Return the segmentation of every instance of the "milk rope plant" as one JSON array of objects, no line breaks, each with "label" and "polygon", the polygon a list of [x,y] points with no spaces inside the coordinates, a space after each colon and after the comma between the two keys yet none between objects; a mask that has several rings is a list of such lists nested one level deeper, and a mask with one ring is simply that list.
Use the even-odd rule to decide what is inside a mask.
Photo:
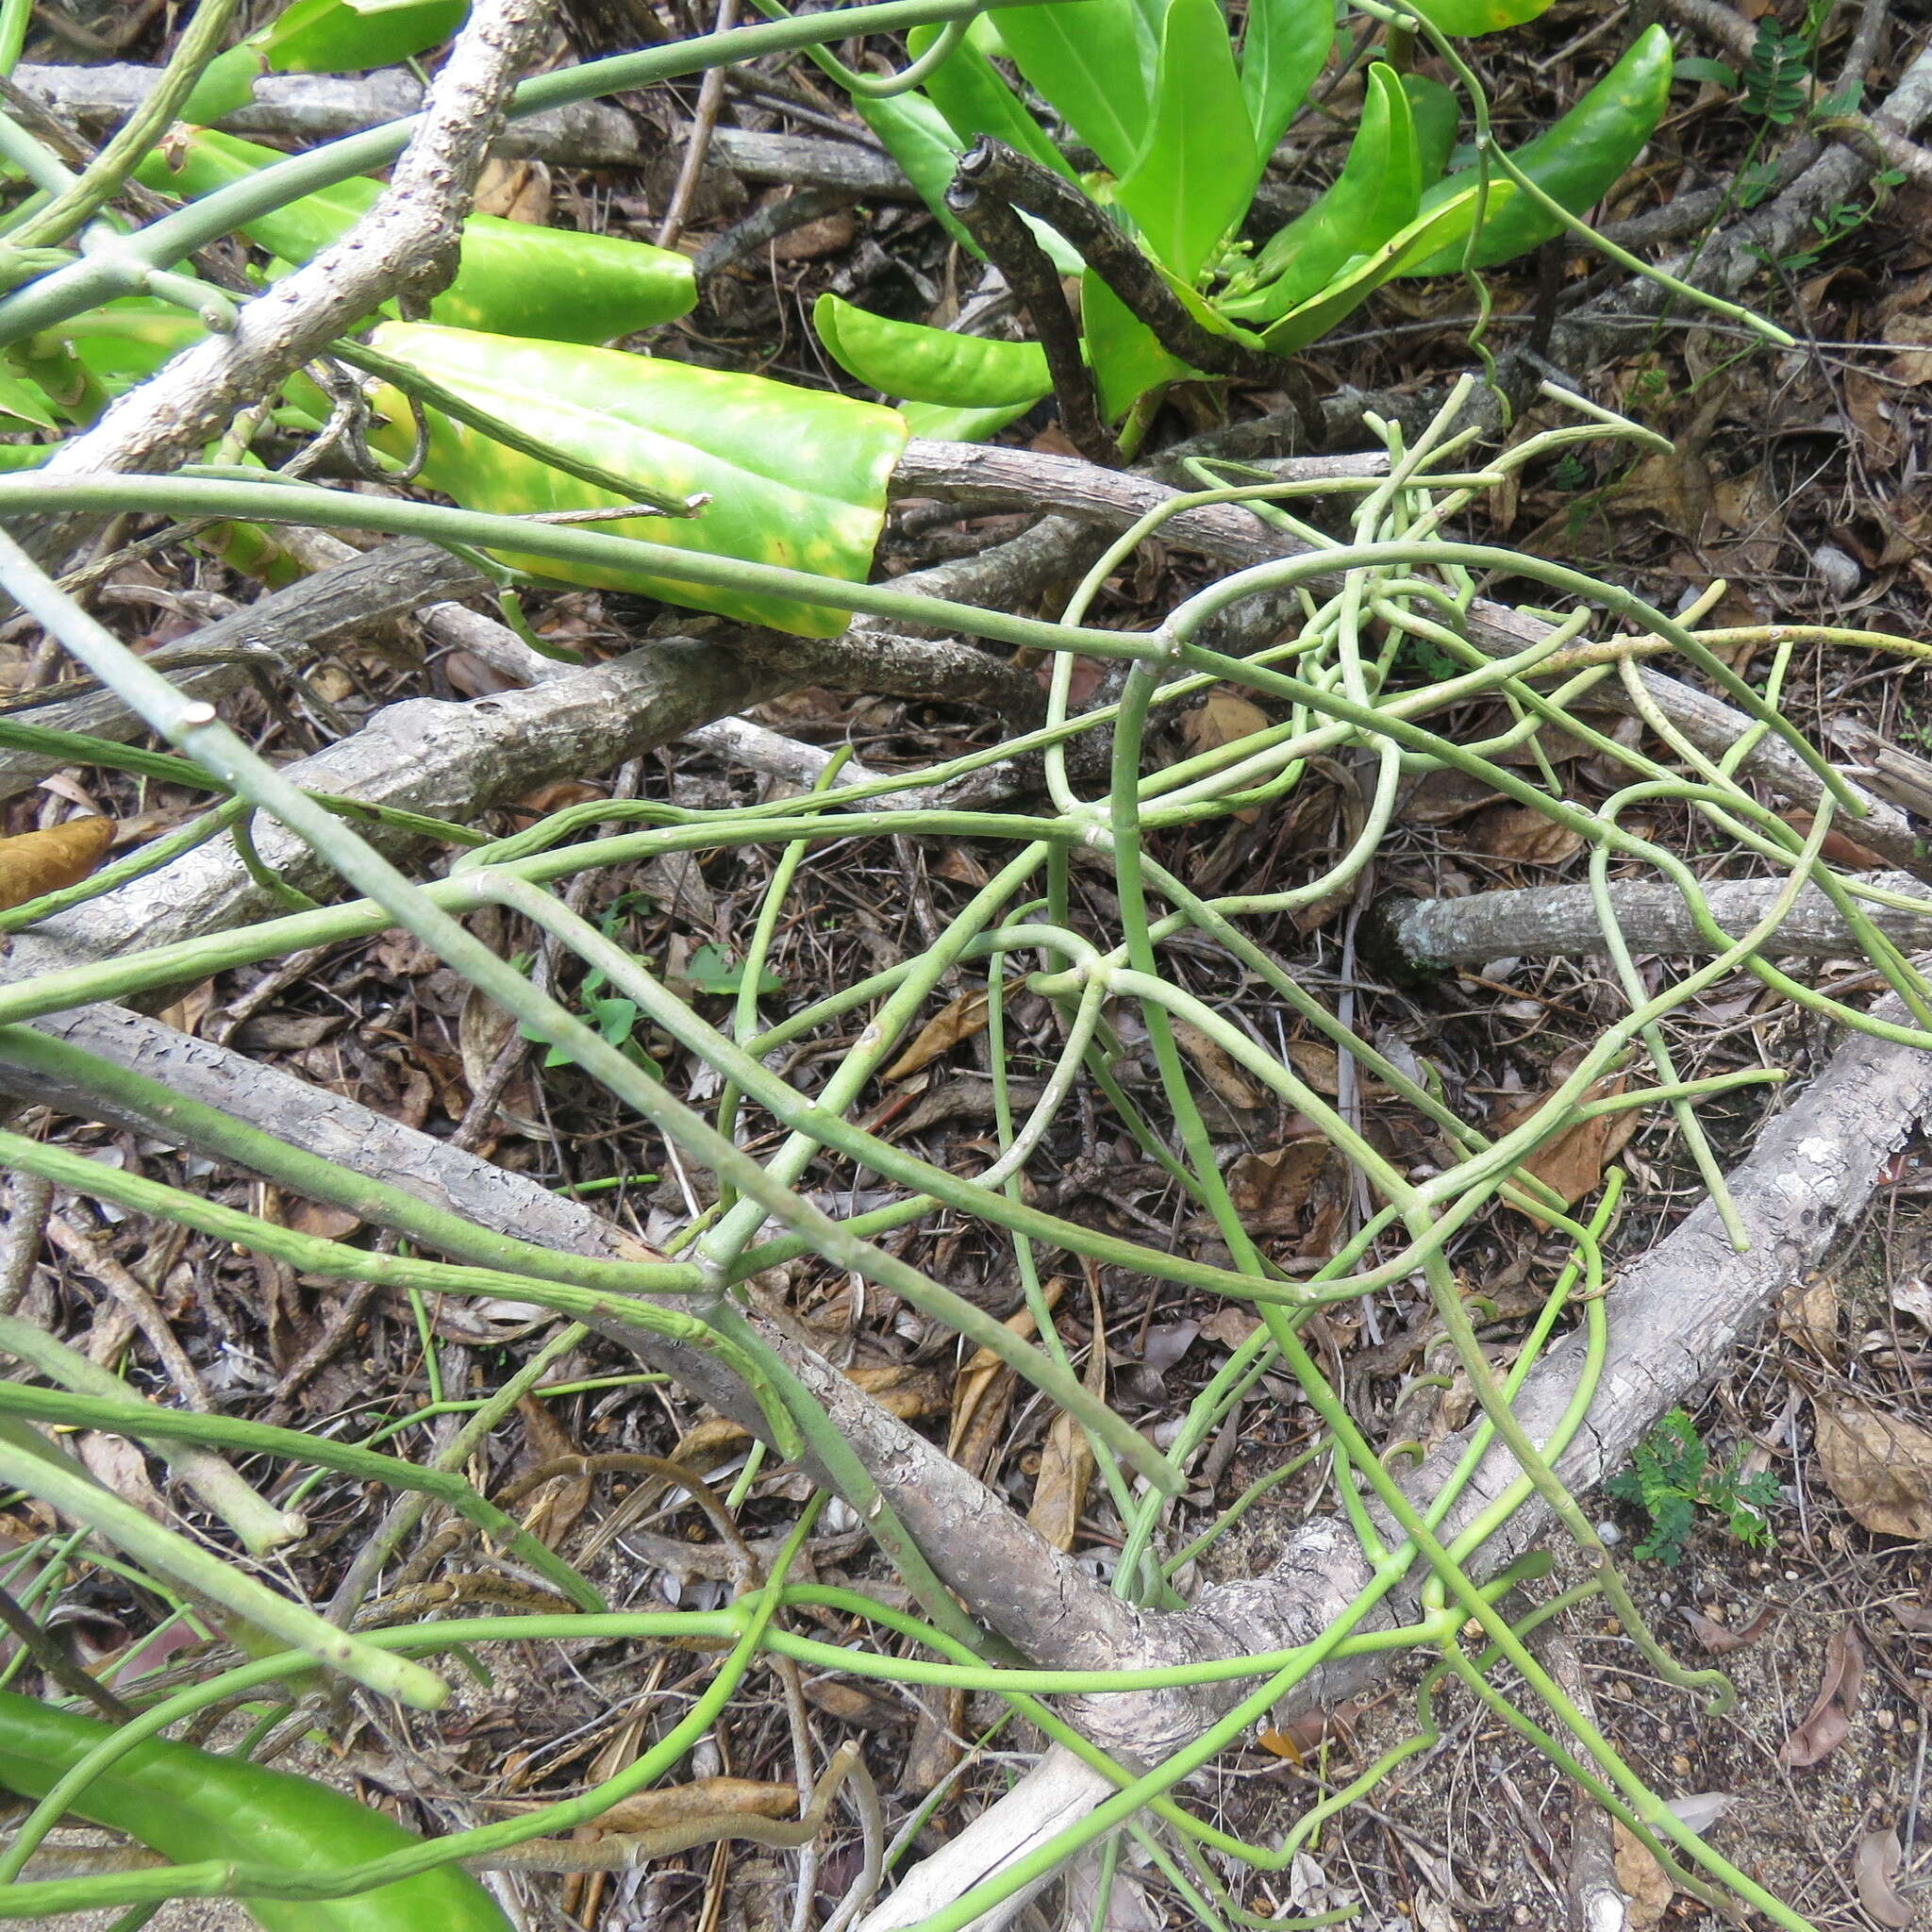
[{"label": "milk rope plant", "polygon": [[[1568,1308],[1598,1338],[1615,1183],[1589,1220],[1572,1218],[1523,1164],[1577,1122],[1629,1108],[1670,1108],[1722,1199],[1722,1177],[1697,1132],[1698,1100],[1780,1077],[1762,1070],[1686,1080],[1659,1027],[1688,998],[1738,969],[1844,1025],[1932,1046],[1932,990],[1873,927],[1862,895],[1821,856],[1834,818],[1857,801],[1775,708],[1665,613],[1574,571],[1443,533],[1470,498],[1579,435],[1648,436],[1598,411],[1471,465],[1457,398],[1412,448],[1389,428],[1390,475],[1326,484],[1359,498],[1344,541],[1293,516],[1298,488],[1213,477],[1124,538],[1055,624],[666,549],[647,567],[806,603],[912,616],[1054,654],[1050,716],[1041,730],[924,772],[758,807],[697,811],[653,801],[596,801],[462,855],[443,878],[414,880],[88,618],[2,535],[0,583],[222,790],[300,836],[364,897],[0,987],[0,1054],[39,1059],[104,1105],[156,1106],[138,1077],[31,1031],[33,1018],[402,925],[713,1175],[725,1192],[657,1262],[590,1262],[496,1235],[202,1107],[179,1106],[183,1137],[314,1199],[347,1206],[449,1258],[436,1261],[319,1241],[44,1145],[9,1137],[0,1154],[19,1167],[332,1276],[508,1296],[685,1343],[753,1392],[769,1441],[840,1491],[895,1565],[917,1610],[773,1579],[722,1611],[609,1617],[592,1610],[361,1629],[354,1641],[400,1662],[493,1641],[701,1637],[731,1647],[700,1704],[624,1776],[565,1805],[331,1873],[177,1867],[14,1884],[0,1911],[66,1911],[209,1890],[297,1898],[360,1890],[561,1828],[657,1777],[764,1653],[894,1681],[989,1691],[1097,1769],[1113,1792],[1015,1863],[929,1914],[931,1932],[965,1924],[1119,1826],[1147,1832],[1207,1924],[1250,1922],[1208,1853],[1279,1871],[1333,1807],[1310,1814],[1280,1847],[1247,1844],[1193,1815],[1174,1789],[1325,1660],[1368,1650],[1421,1648],[1441,1657],[1418,1702],[1425,1740],[1441,1676],[1451,1674],[1628,1824],[1693,1892],[1722,1887],[1789,1928],[1805,1923],[1682,1826],[1524,1647],[1535,1560],[1479,1586],[1468,1567],[1482,1541],[1534,1487],[1598,1567],[1593,1580],[1665,1678],[1722,1698],[1716,1673],[1683,1673],[1648,1633],[1550,1461],[1588,1413],[1590,1373],[1553,1440],[1528,1441],[1508,1404]],[[1262,1371],[1291,1377],[1322,1419],[1337,1491],[1371,1579],[1314,1641],[1152,1667],[1031,1669],[1014,1656],[1029,1639],[973,1590],[971,1547],[920,1537],[915,1504],[868,1441],[847,1434],[739,1293],[748,1276],[803,1254],[860,1275],[1005,1361],[1087,1429],[1124,1532],[1113,1591],[1155,1619],[1174,1606],[1174,1496],[1208,1441]],[[1629,1007],[1526,1120],[1493,1138],[1344,1023],[1253,939],[1247,924],[1350,883],[1373,858],[1404,775],[1443,765],[1466,773],[1584,840]],[[661,855],[884,835],[991,841],[1007,855],[928,949],[763,1028],[742,1001],[734,1027],[714,1025],[551,889]],[[863,1129],[854,1116],[951,969],[985,965],[996,1023],[1009,969],[1063,1014],[1063,1043],[1038,1099],[1022,1108],[995,1055],[998,1153],[975,1174],[951,1173]],[[1070,1370],[1046,1305],[1041,1262],[1055,1249],[1252,1306],[1263,1323],[1189,1407],[1164,1452],[1097,1400]],[[1445,1492],[1417,1507],[1307,1347],[1307,1314],[1421,1275],[1484,1413],[1484,1434]],[[1183,1022],[1342,1150],[1377,1203],[1310,1277],[1288,1279],[1241,1224],[1175,1037]],[[1828,800],[1805,838],[1758,806],[1722,761],[1692,759],[1690,775],[1590,728],[1575,708],[1624,662],[1603,613],[1629,622],[1628,651],[1678,650],[1819,772]],[[380,528],[594,562],[627,539],[291,484],[189,477],[0,479],[0,511],[129,507]],[[1372,759],[1374,793],[1360,831],[1318,882],[1282,893],[1196,894],[1149,849],[1161,834],[1291,794],[1310,758],[1357,750]],[[1211,1218],[1228,1259],[1207,1262],[1046,1211],[1017,1185],[1084,1092]],[[1177,938],[1255,976],[1296,1018],[1434,1125],[1457,1158],[1423,1179],[1388,1161],[1338,1103],[1168,970]],[[1162,520],[1199,501],[1243,502],[1317,546],[1210,585],[1144,633],[1086,625],[1092,588]],[[460,915],[491,904],[530,920],[636,1004],[644,1021],[731,1083],[736,1102],[708,1122],[463,927]],[[1532,1206],[1576,1254],[1506,1376],[1478,1345],[1449,1259],[1456,1237],[1499,1198]],[[1042,1341],[1027,1344],[880,1241],[941,1207],[1009,1240]],[[1626,823],[1634,806],[1665,795],[1777,871],[1780,896],[1748,932],[1722,933],[1682,859]],[[1773,963],[1778,922],[1807,885],[1826,892],[1909,1015],[1885,1022],[1801,985]],[[1612,859],[1652,867],[1679,891],[1716,957],[1655,994],[1629,972],[1604,869]],[[303,1458],[299,1437],[15,1383],[0,1389],[6,1414]],[[1211,1698],[1191,1736],[1139,1772],[1124,1769],[1045,1698],[1108,1700],[1158,1690]],[[1500,568],[1538,580],[1579,608],[1543,640],[1506,659],[1484,657],[1458,631],[1479,571]],[[1276,706],[1281,722],[1164,770],[1146,766],[1149,721],[1220,680]],[[875,805],[1032,747],[1046,750],[1050,805],[1035,813]],[[1593,812],[1500,756],[1557,723],[1627,774],[1624,788]],[[1446,1547],[1436,1535],[1491,1430],[1511,1446],[1523,1479]],[[315,1667],[308,1648],[222,1673],[145,1714],[143,1730]],[[1198,641],[1209,617],[1287,591],[1302,622],[1247,658]],[[788,1606],[834,1607],[918,1649],[833,1651],[785,1627]],[[814,1091],[772,1070],[771,1055],[865,1011],[868,1021]],[[1079,845],[1110,866],[1120,924],[1099,935],[1074,918],[1068,858]],[[1073,713],[1065,667],[1079,653],[1130,665],[1119,704]],[[1120,1012],[1139,1016],[1158,1069],[1157,1108],[1130,1094],[1112,1058]],[[825,1169],[873,1175],[898,1198],[841,1218],[805,1198]],[[1434,723],[1475,696],[1501,701],[1513,722],[1486,741],[1457,742]],[[1105,789],[1083,796],[1062,754],[1071,738],[1112,731]],[[1426,1577],[1421,1616],[1391,1630],[1363,1624],[1401,1581]],[[1461,667],[1435,684],[1404,683],[1406,638],[1431,641]],[[1593,661],[1539,681],[1540,669],[1596,631]],[[1542,1715],[1490,1684],[1496,1659],[1516,1668]],[[1649,1059],[1654,1084],[1607,1096],[1598,1085]],[[587,1584],[551,1565],[559,1596],[587,1605]],[[753,985],[778,912],[772,905],[747,964]],[[743,1141],[768,1124],[783,1130],[761,1158]],[[16,1874],[56,1798],[14,1849]],[[571,843],[613,819],[634,827]],[[128,1555],[166,1568],[153,1541]],[[1471,1619],[1488,1649],[1464,1653]]]}]

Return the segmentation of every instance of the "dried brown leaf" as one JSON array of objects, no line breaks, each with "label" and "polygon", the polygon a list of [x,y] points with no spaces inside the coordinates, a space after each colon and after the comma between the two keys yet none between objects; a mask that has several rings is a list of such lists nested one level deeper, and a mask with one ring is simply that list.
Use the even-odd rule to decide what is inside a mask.
[{"label": "dried brown leaf", "polygon": [[1210,692],[1205,702],[1180,719],[1180,734],[1190,751],[1197,756],[1240,741],[1270,727],[1272,720],[1250,700],[1218,689]]},{"label": "dried brown leaf", "polygon": [[1259,1318],[1233,1306],[1224,1306],[1201,1324],[1200,1336],[1233,1350],[1246,1342],[1262,1325]]},{"label": "dried brown leaf", "polygon": [[[910,1364],[860,1365],[845,1372],[848,1379],[899,1420],[910,1422],[944,1412],[948,1401],[945,1384],[940,1375]],[[731,1419],[714,1415],[704,1418],[679,1439],[669,1459],[690,1465],[700,1473],[749,1442],[749,1433]],[[651,1257],[653,1252],[640,1245],[640,1258]]]},{"label": "dried brown leaf", "polygon": [[549,170],[542,161],[527,158],[493,158],[487,161],[478,178],[475,200],[477,212],[541,226],[548,225],[551,208],[551,181]]},{"label": "dried brown leaf", "polygon": [[[1017,1384],[1015,1373],[989,1349],[979,1348],[958,1372],[952,1387],[948,1455],[974,1474],[984,1474],[991,1465]],[[1032,1310],[1023,1307],[1007,1320],[1005,1326],[1024,1341],[1037,1332]],[[1062,1276],[1047,1284],[1048,1303],[1056,1305],[1067,1283]]]},{"label": "dried brown leaf", "polygon": [[[1580,1121],[1540,1147],[1523,1164],[1522,1170],[1557,1191],[1566,1206],[1572,1206],[1600,1186],[1604,1170],[1625,1146],[1639,1124],[1638,1109],[1624,1109]],[[1504,1111],[1497,1124],[1506,1134],[1533,1116],[1545,1103],[1549,1095],[1541,1094]],[[1623,1092],[1625,1084],[1621,1075],[1594,1083],[1586,1097],[1594,1101]],[[1547,1220],[1521,1202],[1511,1203],[1538,1226],[1549,1226]]]},{"label": "dried brown leaf", "polygon": [[1860,1904],[1872,1918],[1886,1927],[1904,1928],[1915,1924],[1915,1907],[1899,1893],[1896,1883],[1904,1864],[1903,1849],[1895,1829],[1888,1828],[1868,1832],[1858,1844],[1854,1858],[1854,1874]]},{"label": "dried brown leaf", "polygon": [[[588,1475],[559,1477],[545,1485],[530,1498],[524,1519],[525,1527],[551,1547],[557,1548],[589,1506],[594,1483]],[[524,1428],[529,1466],[538,1467],[581,1454],[579,1444],[540,1400],[525,1394],[516,1405]]]},{"label": "dried brown leaf", "polygon": [[1709,1655],[1718,1656],[1733,1653],[1756,1643],[1765,1633],[1776,1613],[1776,1606],[1764,1605],[1747,1625],[1738,1628],[1719,1623],[1693,1608],[1686,1607],[1682,1613],[1701,1645]]},{"label": "dried brown leaf", "polygon": [[1864,1662],[1863,1647],[1853,1626],[1849,1623],[1837,1631],[1827,1644],[1824,1674],[1814,1703],[1780,1749],[1780,1761],[1796,1769],[1819,1763],[1849,1737],[1862,1681]]},{"label": "dried brown leaf", "polygon": [[1505,805],[1485,808],[1472,823],[1467,836],[1470,848],[1503,862],[1518,865],[1553,866],[1563,863],[1582,848],[1582,836],[1530,807]]},{"label": "dried brown leaf", "polygon": [[351,1211],[307,1200],[296,1204],[287,1218],[287,1224],[297,1232],[334,1241],[343,1241],[361,1225],[360,1218]]},{"label": "dried brown leaf", "polygon": [[1778,1324],[1781,1332],[1829,1363],[1838,1354],[1840,1306],[1835,1285],[1827,1276],[1820,1276],[1807,1283],[1799,1284],[1788,1292],[1778,1309]]},{"label": "dried brown leaf", "polygon": [[1617,1882],[1628,1905],[1627,1932],[1649,1932],[1660,1924],[1674,1894],[1674,1884],[1651,1853],[1620,1820],[1613,1820],[1614,1867]]},{"label": "dried brown leaf", "polygon": [[[1063,1412],[1055,1416],[1048,1429],[1028,1516],[1029,1524],[1046,1541],[1063,1553],[1072,1551],[1096,1461],[1087,1433]],[[1096,1291],[1092,1301],[1093,1333],[1082,1382],[1089,1392],[1101,1400],[1106,1400],[1108,1355],[1105,1341],[1104,1310]]]},{"label": "dried brown leaf", "polygon": [[103,1485],[158,1523],[169,1523],[172,1511],[149,1476],[145,1456],[139,1445],[123,1437],[90,1431],[79,1435],[76,1445],[82,1464]]},{"label": "dried brown leaf", "polygon": [[0,909],[13,908],[46,893],[79,882],[93,871],[113,841],[114,820],[97,816],[75,819],[45,829],[0,839]]},{"label": "dried brown leaf", "polygon": [[1257,1741],[1271,1754],[1298,1764],[1317,1752],[1324,1742],[1353,1743],[1357,1724],[1367,1708],[1365,1700],[1357,1698],[1338,1706],[1307,1712],[1279,1727],[1265,1727],[1257,1734]]},{"label": "dried brown leaf", "polygon": [[643,1832],[693,1823],[708,1823],[720,1812],[787,1820],[797,1817],[799,1793],[795,1784],[715,1775],[676,1786],[640,1791],[622,1799],[592,1822],[597,1828],[611,1833]]},{"label": "dried brown leaf", "polygon": [[1814,1402],[1816,1447],[1824,1478],[1836,1497],[1861,1526],[1875,1533],[1921,1541],[1932,1536],[1932,1432],[1853,1402],[1828,1403],[1822,1398]]},{"label": "dried brown leaf", "polygon": [[1901,351],[1890,359],[1886,373],[1896,382],[1915,386],[1932,383],[1932,318],[1923,313],[1896,315],[1886,324],[1882,333],[1884,341]]},{"label": "dried brown leaf", "polygon": [[1242,1155],[1228,1169],[1227,1181],[1231,1200],[1246,1227],[1254,1234],[1279,1233],[1292,1230],[1333,1150],[1325,1140],[1307,1136],[1268,1153]]},{"label": "dried brown leaf", "polygon": [[1174,1039],[1214,1092],[1227,1107],[1238,1111],[1257,1109],[1265,1104],[1265,1094],[1251,1082],[1229,1054],[1208,1036],[1185,1021],[1172,1021]]},{"label": "dried brown leaf", "polygon": [[[890,1083],[907,1079],[943,1054],[986,1030],[991,990],[983,988],[959,995],[924,1025],[913,1041],[880,1077]],[[1024,983],[1020,977],[1008,980],[1006,990],[1008,996]]]},{"label": "dried brown leaf", "polygon": [[1927,1330],[1932,1332],[1932,1284],[1922,1277],[1909,1277],[1893,1283],[1890,1290],[1890,1305],[1901,1313],[1907,1315]]},{"label": "dried brown leaf", "polygon": [[1503,795],[1491,784],[1451,766],[1424,774],[1399,800],[1398,814],[1407,823],[1428,825],[1447,824],[1502,801]]}]

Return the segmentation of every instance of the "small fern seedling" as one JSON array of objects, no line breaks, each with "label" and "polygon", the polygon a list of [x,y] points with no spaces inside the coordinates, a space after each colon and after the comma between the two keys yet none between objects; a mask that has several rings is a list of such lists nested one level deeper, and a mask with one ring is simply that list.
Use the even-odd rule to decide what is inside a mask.
[{"label": "small fern seedling", "polygon": [[1775,1477],[1768,1471],[1745,1476],[1740,1455],[1717,1468],[1690,1414],[1678,1408],[1666,1415],[1636,1446],[1631,1468],[1609,1478],[1605,1486],[1611,1495],[1642,1507],[1651,1520],[1651,1533],[1633,1547],[1633,1556],[1676,1567],[1700,1507],[1724,1518],[1730,1534],[1746,1547],[1763,1548],[1772,1541],[1766,1512],[1779,1499]]}]

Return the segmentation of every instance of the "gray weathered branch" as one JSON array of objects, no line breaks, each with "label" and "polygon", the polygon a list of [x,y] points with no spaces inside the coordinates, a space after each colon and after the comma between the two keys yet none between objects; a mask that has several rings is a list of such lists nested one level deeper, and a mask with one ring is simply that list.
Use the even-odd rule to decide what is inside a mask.
[{"label": "gray weathered branch", "polygon": [[[1489,891],[1453,899],[1392,901],[1380,908],[1388,934],[1409,960],[1423,966],[1472,965],[1510,956],[1558,957],[1599,954],[1607,949],[1588,886],[1560,886]],[[1716,950],[1696,929],[1679,891],[1665,884],[1613,880],[1608,891],[1624,941],[1635,954],[1707,955]],[[1765,957],[1857,958],[1863,950],[1824,891],[1807,886],[1761,951]],[[1921,882],[1905,874],[1859,874],[1849,884],[1919,897],[1923,912],[1873,904],[1865,908],[1880,931],[1907,952],[1932,949],[1932,908]],[[1783,889],[1783,880],[1713,881],[1705,886],[1706,900],[1720,927],[1739,937],[1769,913]]]}]

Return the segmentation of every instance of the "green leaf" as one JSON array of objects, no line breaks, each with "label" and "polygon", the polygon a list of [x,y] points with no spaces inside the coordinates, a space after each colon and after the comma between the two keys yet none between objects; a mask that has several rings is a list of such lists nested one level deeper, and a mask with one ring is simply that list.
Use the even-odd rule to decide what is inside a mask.
[{"label": "green leaf", "polygon": [[208,125],[218,123],[252,102],[255,84],[270,68],[266,52],[252,39],[226,50],[205,67],[182,107],[179,119],[192,124]]},{"label": "green leaf", "polygon": [[[680,254],[616,237],[571,232],[476,214],[463,223],[460,263],[455,281],[430,303],[430,319],[453,326],[572,341],[604,341],[681,316],[694,307],[696,291],[692,263]],[[247,224],[242,232],[285,260],[303,263],[340,239],[374,206],[383,190],[375,180],[353,179],[306,196]],[[195,200],[285,158],[272,150],[215,130],[198,128],[144,158],[135,174],[148,187]]]},{"label": "green leaf", "polygon": [[1083,337],[1104,416],[1111,424],[1120,422],[1142,394],[1168,383],[1197,373],[1167,352],[1142,322],[1131,313],[1098,275],[1089,270],[1082,277],[1081,303]]},{"label": "green leaf", "polygon": [[[1459,243],[1474,219],[1475,186],[1472,183],[1434,208],[1427,208],[1411,224],[1374,251],[1351,263],[1323,290],[1261,332],[1262,344],[1277,354],[1291,354],[1331,330],[1386,281],[1411,269],[1410,264],[1424,254],[1435,255],[1449,240]],[[1504,182],[1490,185],[1491,203],[1514,196],[1513,185]]]},{"label": "green leaf", "polygon": [[1260,165],[1226,28],[1215,0],[1171,0],[1160,51],[1153,127],[1144,151],[1133,170],[1120,184],[1118,199],[1136,221],[1151,253],[1182,279],[1194,281],[1210,254],[1249,206]]},{"label": "green leaf", "polygon": [[1554,0],[1405,0],[1405,4],[1445,34],[1459,37],[1474,37],[1498,31],[1531,21],[1549,9]]},{"label": "green leaf", "polygon": [[1454,91],[1441,82],[1412,73],[1403,76],[1403,88],[1407,98],[1416,136],[1423,188],[1429,188],[1441,176],[1454,147],[1459,117],[1459,103]]},{"label": "green leaf", "polygon": [[1152,110],[1158,42],[1146,18],[1133,0],[1063,0],[1063,4],[1016,7],[1001,12],[999,33],[1025,79],[1117,177],[1130,173],[1146,141]]},{"label": "green leaf", "polygon": [[1266,285],[1246,297],[1220,304],[1224,313],[1249,324],[1273,322],[1325,287],[1350,257],[1370,253],[1417,218],[1421,195],[1421,163],[1407,93],[1393,70],[1378,62],[1370,68],[1361,118],[1340,176],[1310,208],[1270,238],[1256,258],[1255,271]]},{"label": "green leaf", "polygon": [[192,124],[216,123],[250,101],[255,80],[267,71],[341,73],[391,65],[440,44],[457,29],[468,9],[468,0],[295,0],[272,22],[212,61],[201,75],[177,118]]},{"label": "green leaf", "polygon": [[[991,136],[1072,180],[1077,176],[1037,120],[982,52],[968,40],[924,80],[924,90],[960,142],[969,145],[981,135]],[[913,27],[907,35],[908,52],[918,59],[941,36],[941,28],[928,25]]]},{"label": "green leaf", "polygon": [[854,95],[849,104],[877,137],[946,231],[974,257],[984,258],[976,242],[946,206],[944,196],[966,143],[955,133],[937,106],[918,92],[880,98]]},{"label": "green leaf", "polygon": [[[690,957],[685,975],[699,991],[715,995],[736,995],[741,991],[745,969],[743,963],[724,947],[708,942],[696,948]],[[784,991],[784,979],[766,969],[759,974],[757,991],[763,997]]]},{"label": "green leaf", "polygon": [[1758,115],[1776,125],[1788,125],[1804,112],[1812,79],[1812,47],[1810,35],[1802,29],[1783,30],[1774,15],[1767,13],[1758,20],[1753,46],[1742,71],[1742,104],[1746,111]]},{"label": "green leaf", "polygon": [[1030,403],[981,409],[958,408],[907,399],[898,405],[912,436],[936,441],[972,443],[982,442],[1027,412]]},{"label": "green leaf", "polygon": [[59,426],[58,419],[47,395],[36,381],[0,368],[0,417],[25,422],[40,427],[54,429]]},{"label": "green leaf", "polygon": [[[908,425],[894,410],[764,379],[592,347],[507,338],[426,325],[385,324],[371,338],[377,350],[416,365],[479,408],[618,474],[675,493],[709,492],[713,501],[694,519],[635,518],[598,527],[693,552],[791,568],[856,583],[867,578],[885,512],[887,482],[905,444]],[[614,507],[623,499],[499,445],[431,411],[424,482],[467,508],[510,515]],[[836,635],[844,618],[822,606],[596,567],[579,568],[510,554],[503,560],[533,575],[636,591],[810,636]],[[409,446],[409,413],[401,396],[383,389],[377,405],[390,421],[377,441],[397,453]]]},{"label": "green leaf", "polygon": [[295,0],[258,37],[274,71],[326,73],[358,71],[395,63],[440,44],[458,29],[468,10],[468,0]]},{"label": "green leaf", "polygon": [[1250,0],[1241,58],[1241,81],[1258,154],[1265,164],[1326,60],[1333,42],[1335,20],[1334,0]]},{"label": "green leaf", "polygon": [[60,324],[35,339],[35,346],[69,342],[84,368],[112,396],[145,379],[181,349],[204,338],[206,330],[194,316],[174,305],[147,295],[120,298]]},{"label": "green leaf", "polygon": [[1715,59],[1700,57],[1680,57],[1674,61],[1674,79],[1680,81],[1713,84],[1727,91],[1735,92],[1739,85],[1739,75],[1734,69]]},{"label": "green leaf", "polygon": [[1052,390],[1045,354],[1037,343],[990,340],[885,318],[858,308],[828,291],[817,298],[812,322],[826,350],[846,373],[886,394],[959,408],[1029,408]]},{"label": "green leaf", "polygon": [[[1577,216],[1602,199],[1641,153],[1666,108],[1674,55],[1664,28],[1653,26],[1641,36],[1598,84],[1548,130],[1511,156],[1525,175],[1562,207]],[[1562,224],[1525,195],[1515,195],[1487,211],[1474,263],[1485,268],[1515,258],[1561,231]],[[1408,265],[1401,273],[1409,276],[1447,273],[1461,267],[1462,237],[1450,245]],[[1424,194],[1424,213],[1455,197],[1476,178],[1473,168],[1445,178]],[[1506,185],[1500,170],[1491,170],[1494,184]]]}]

